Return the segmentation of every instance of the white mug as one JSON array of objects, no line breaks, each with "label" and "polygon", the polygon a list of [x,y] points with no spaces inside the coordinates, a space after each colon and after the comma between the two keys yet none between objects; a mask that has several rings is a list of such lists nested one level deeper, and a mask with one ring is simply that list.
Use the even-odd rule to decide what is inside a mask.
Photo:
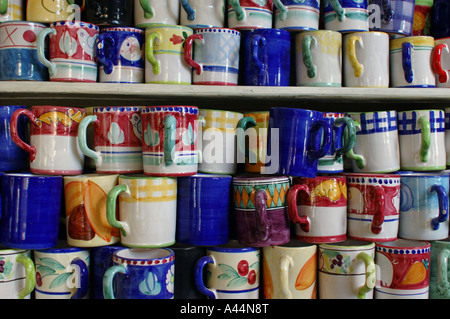
[{"label": "white mug", "polygon": [[320,0],[304,1],[294,1],[274,0],[274,28],[283,29],[291,31],[319,30],[320,3]]},{"label": "white mug", "polygon": [[180,24],[194,29],[202,28],[221,27],[225,27],[225,6],[226,0],[180,0],[181,5],[180,12]]},{"label": "white mug", "polygon": [[144,28],[152,24],[160,23],[164,24],[177,25],[179,21],[180,9],[179,0],[134,0],[134,14],[135,26],[138,28]]},{"label": "white mug", "polygon": [[446,158],[446,165],[449,166],[450,166],[450,106],[449,108],[445,108],[445,140]]},{"label": "white mug", "polygon": [[228,0],[227,16],[228,26],[230,28],[239,30],[244,29],[267,28],[272,28],[273,24],[273,5],[272,0],[261,0],[257,1],[241,0]]}]

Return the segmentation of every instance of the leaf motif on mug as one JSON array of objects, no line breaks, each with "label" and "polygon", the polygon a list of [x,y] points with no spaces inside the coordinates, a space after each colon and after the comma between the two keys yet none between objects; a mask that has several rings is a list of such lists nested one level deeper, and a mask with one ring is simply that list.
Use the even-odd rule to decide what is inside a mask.
[{"label": "leaf motif on mug", "polygon": [[60,40],[59,45],[61,51],[69,56],[72,56],[76,53],[78,46],[76,39],[72,37],[68,31],[67,31],[61,36]]},{"label": "leaf motif on mug", "polygon": [[111,144],[120,144],[124,142],[124,132],[116,122],[112,122],[108,133],[108,138]]},{"label": "leaf motif on mug", "polygon": [[153,131],[150,125],[149,123],[146,130],[144,133],[144,139],[145,143],[149,146],[156,146],[159,144],[160,140],[159,134],[157,131]]},{"label": "leaf motif on mug", "polygon": [[138,113],[135,113],[131,116],[130,121],[132,125],[134,134],[141,140],[142,138],[142,122],[141,118]]},{"label": "leaf motif on mug", "polygon": [[148,271],[146,275],[144,280],[139,284],[139,288],[140,292],[146,295],[158,295],[161,291],[161,284],[158,280],[157,276],[152,272]]}]

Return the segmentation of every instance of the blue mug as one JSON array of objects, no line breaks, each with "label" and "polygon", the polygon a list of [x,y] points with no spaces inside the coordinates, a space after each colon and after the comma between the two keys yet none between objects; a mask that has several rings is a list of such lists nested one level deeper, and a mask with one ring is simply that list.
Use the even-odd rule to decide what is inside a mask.
[{"label": "blue mug", "polygon": [[44,249],[53,247],[57,244],[58,238],[59,223],[62,206],[63,190],[63,176],[51,176],[37,175],[26,173],[4,173],[2,180],[1,198],[2,208],[2,213],[0,221],[0,242],[4,245],[8,247],[20,249]]},{"label": "blue mug", "polygon": [[432,9],[431,22],[431,35],[434,39],[438,39],[445,38],[450,36],[450,3],[446,0],[434,0]]},{"label": "blue mug", "polygon": [[255,29],[244,32],[242,41],[243,47],[243,77],[244,85],[261,86],[289,86],[290,78],[291,37],[288,31],[280,29]]},{"label": "blue mug", "polygon": [[221,245],[227,243],[229,239],[229,214],[231,207],[231,187],[232,177],[227,175],[198,174],[191,176],[178,178],[177,205],[177,242],[188,245],[201,246],[212,246]]},{"label": "blue mug", "polygon": [[370,20],[374,22],[370,27],[370,31],[378,31],[385,32],[391,35],[411,36],[413,28],[415,5],[415,0],[369,0],[369,4],[372,6],[378,6],[379,10],[374,12],[375,16]]},{"label": "blue mug", "polygon": [[103,290],[103,278],[106,271],[113,265],[113,261],[112,257],[115,251],[116,251],[125,247],[117,245],[106,246],[94,247],[90,250],[91,252],[90,256],[91,260],[90,286],[91,288],[91,297],[94,299],[104,299]]},{"label": "blue mug", "polygon": [[[26,170],[28,167],[28,154],[14,143],[11,136],[10,123],[11,118],[14,112],[19,109],[26,109],[25,106],[14,105],[12,106],[0,106],[0,171],[5,172]],[[17,130],[21,139],[27,140],[28,131],[26,118],[21,118],[17,124]]]},{"label": "blue mug", "polygon": [[330,150],[332,142],[332,128],[329,122],[325,120],[322,113],[317,111],[293,108],[275,107],[270,109],[268,140],[268,154],[265,173],[305,177],[316,177],[318,165],[318,160],[328,154]]}]

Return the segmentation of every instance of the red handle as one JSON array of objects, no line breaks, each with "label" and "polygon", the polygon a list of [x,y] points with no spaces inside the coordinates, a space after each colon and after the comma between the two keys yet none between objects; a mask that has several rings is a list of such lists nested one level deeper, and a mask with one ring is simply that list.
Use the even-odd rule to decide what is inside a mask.
[{"label": "red handle", "polygon": [[202,67],[196,62],[192,59],[192,49],[193,41],[197,39],[203,41],[203,35],[199,34],[193,34],[186,39],[185,43],[184,54],[184,58],[187,64],[189,65],[196,70],[197,74],[200,75],[202,70]]},{"label": "red handle", "polygon": [[300,191],[305,191],[309,197],[310,195],[310,190],[308,186],[304,184],[296,184],[291,187],[288,192],[287,197],[288,207],[288,211],[289,217],[293,223],[300,225],[301,229],[305,232],[309,232],[310,226],[309,220],[308,220],[307,216],[299,216],[297,208],[297,198]]},{"label": "red handle", "polygon": [[33,125],[36,123],[36,116],[30,110],[26,109],[19,109],[14,112],[11,118],[10,123],[11,138],[16,145],[24,150],[29,153],[30,162],[34,162],[36,155],[36,148],[28,144],[21,140],[19,136],[17,127],[18,119],[22,114],[28,117]]},{"label": "red handle", "polygon": [[441,83],[446,83],[448,80],[448,75],[446,71],[442,68],[442,51],[445,47],[448,53],[449,50],[447,45],[445,44],[439,44],[434,47],[432,62],[433,68],[435,72],[438,76],[440,84]]},{"label": "red handle", "polygon": [[374,215],[372,221],[371,227],[371,231],[375,234],[379,234],[381,232],[383,223],[384,223],[385,207],[385,192],[383,188],[384,187],[377,187],[372,190],[372,193],[373,191],[375,210]]}]

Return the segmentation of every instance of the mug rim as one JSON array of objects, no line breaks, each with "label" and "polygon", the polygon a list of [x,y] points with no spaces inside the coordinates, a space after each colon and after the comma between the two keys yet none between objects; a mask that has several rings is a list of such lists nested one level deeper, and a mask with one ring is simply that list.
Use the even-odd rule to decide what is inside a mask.
[{"label": "mug rim", "polygon": [[35,26],[39,26],[43,28],[46,28],[47,26],[46,24],[39,22],[23,20],[8,20],[0,23],[0,27],[1,26],[8,24],[10,25],[13,24],[25,24]]},{"label": "mug rim", "polygon": [[417,240],[413,240],[398,238],[399,239],[393,241],[387,242],[378,242],[376,243],[376,247],[380,250],[383,248],[389,249],[389,248],[398,250],[399,249],[408,249],[417,248],[424,249],[428,248],[428,250],[431,246],[431,243],[428,241]]},{"label": "mug rim", "polygon": [[59,21],[55,21],[51,23],[50,22],[50,27],[63,26],[68,25],[66,26],[73,27],[86,27],[90,29],[95,29],[93,30],[99,31],[100,29],[98,25],[92,23],[81,21],[61,20]]},{"label": "mug rim", "polygon": [[279,176],[248,176],[242,175],[244,176],[233,176],[232,183],[237,186],[240,185],[248,185],[246,186],[254,185],[269,184],[283,182],[289,182],[290,184],[290,177],[285,175]]},{"label": "mug rim", "polygon": [[[165,247],[149,249],[132,248],[128,247],[123,247],[114,251],[113,256],[115,262],[123,264],[132,264],[133,261],[142,262],[147,262],[152,261],[154,265],[168,263],[163,261],[168,259],[168,262],[173,261],[175,256],[174,251],[169,248]],[[133,257],[132,253],[140,254],[144,257]],[[161,263],[154,263],[158,261]]]},{"label": "mug rim", "polygon": [[5,172],[1,175],[4,177],[8,177],[35,178],[50,178],[61,179],[64,177],[61,175],[54,175],[36,174],[28,172]]},{"label": "mug rim", "polygon": [[318,245],[318,248],[322,249],[331,250],[372,250],[375,246],[375,242],[371,242],[367,241],[353,239],[349,238],[344,241],[333,243],[322,243]]}]

